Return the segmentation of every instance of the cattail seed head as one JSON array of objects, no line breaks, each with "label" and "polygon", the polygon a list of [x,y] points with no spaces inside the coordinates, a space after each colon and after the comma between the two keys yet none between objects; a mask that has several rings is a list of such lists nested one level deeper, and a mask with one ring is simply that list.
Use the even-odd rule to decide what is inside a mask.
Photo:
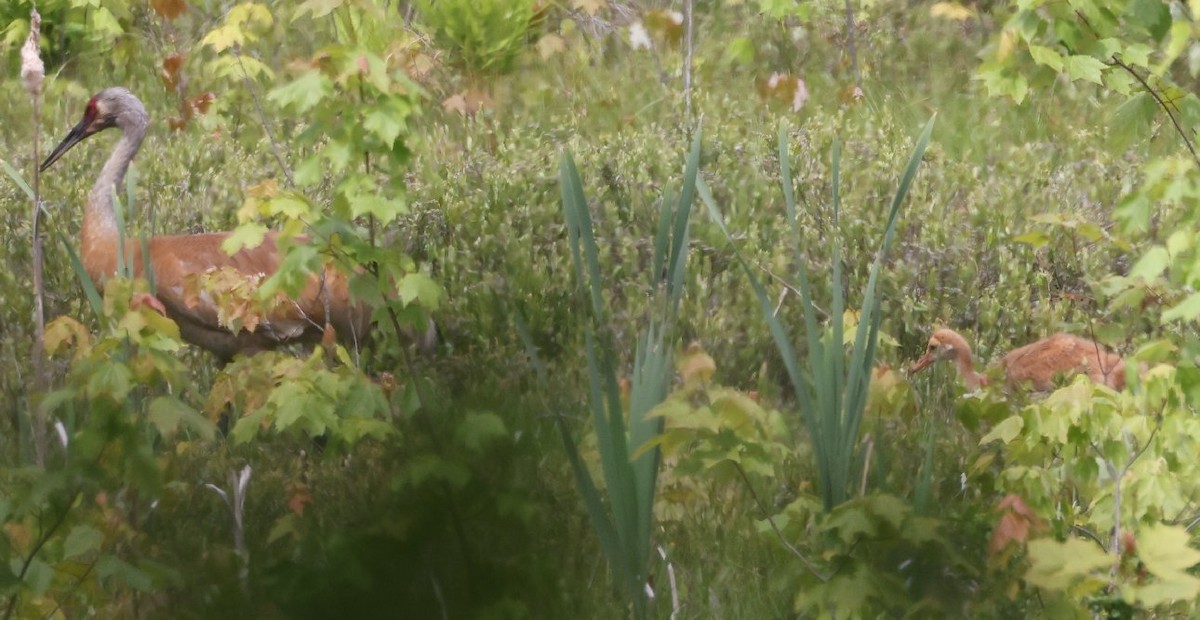
[{"label": "cattail seed head", "polygon": [[22,60],[21,69],[21,78],[25,88],[34,99],[40,96],[44,77],[44,66],[40,56],[40,49],[39,45],[41,17],[39,13],[34,8],[31,12],[29,37],[22,48],[21,55]]}]

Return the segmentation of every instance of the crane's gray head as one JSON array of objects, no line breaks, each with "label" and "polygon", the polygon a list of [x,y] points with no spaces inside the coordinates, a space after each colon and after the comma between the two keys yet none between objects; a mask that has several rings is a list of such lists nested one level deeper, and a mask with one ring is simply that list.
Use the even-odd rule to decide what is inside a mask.
[{"label": "crane's gray head", "polygon": [[53,151],[40,166],[40,170],[44,171],[75,145],[94,134],[112,127],[119,127],[126,131],[133,129],[143,131],[148,123],[148,117],[142,102],[128,90],[120,87],[110,87],[94,95],[88,102],[82,119]]}]

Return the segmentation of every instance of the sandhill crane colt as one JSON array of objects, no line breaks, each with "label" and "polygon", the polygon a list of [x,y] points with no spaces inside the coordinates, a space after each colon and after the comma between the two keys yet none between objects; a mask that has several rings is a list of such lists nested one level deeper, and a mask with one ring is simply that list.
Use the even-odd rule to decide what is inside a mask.
[{"label": "sandhill crane colt", "polygon": [[[269,311],[254,331],[239,330],[236,334],[219,324],[216,304],[206,295],[190,304],[185,301],[185,276],[228,267],[250,277],[268,277],[277,271],[281,260],[276,233],[268,233],[259,247],[243,249],[230,257],[220,247],[231,232],[154,236],[148,243],[149,258],[157,283],[156,297],[168,316],[178,324],[184,340],[213,353],[223,364],[239,353],[251,354],[292,342],[315,342],[321,339],[326,322],[331,323],[340,339],[352,345],[362,341],[369,325],[370,309],[364,304],[350,299],[346,275],[329,268],[311,278],[300,296]],[[43,162],[40,169],[44,171],[77,143],[108,128],[118,127],[123,133],[88,195],[82,229],[82,261],[87,273],[100,288],[116,271],[119,233],[113,205],[113,187],[119,188],[143,140],[149,120],[143,103],[125,88],[114,87],[103,90],[89,100],[82,119]],[[133,265],[137,275],[141,275],[144,263],[140,243],[127,243],[127,264]]]},{"label": "sandhill crane colt", "polygon": [[[1054,389],[1056,376],[1086,373],[1094,382],[1106,385],[1116,391],[1125,387],[1125,364],[1121,357],[1091,340],[1064,333],[1059,333],[1011,351],[1001,359],[1000,364],[1004,370],[1006,382],[1009,386],[1028,386],[1036,391],[1050,391]],[[910,373],[916,373],[938,361],[953,360],[960,376],[967,388],[972,390],[987,384],[987,377],[975,371],[971,349],[964,338],[953,330],[942,328],[935,331],[929,341],[927,351],[910,369]]]}]

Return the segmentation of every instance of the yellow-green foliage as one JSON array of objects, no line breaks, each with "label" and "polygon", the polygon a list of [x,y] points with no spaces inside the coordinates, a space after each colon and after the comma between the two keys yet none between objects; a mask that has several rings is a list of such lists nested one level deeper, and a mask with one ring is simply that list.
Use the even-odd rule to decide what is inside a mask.
[{"label": "yellow-green foliage", "polygon": [[527,43],[527,34],[532,26],[537,2],[533,0],[421,0],[417,3],[422,21],[437,41],[465,71],[480,74],[504,74],[512,72],[516,68],[518,60]]}]

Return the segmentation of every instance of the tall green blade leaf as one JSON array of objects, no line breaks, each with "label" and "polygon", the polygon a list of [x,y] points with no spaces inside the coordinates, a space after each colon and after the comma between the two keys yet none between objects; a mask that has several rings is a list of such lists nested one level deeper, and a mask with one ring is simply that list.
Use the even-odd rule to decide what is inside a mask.
[{"label": "tall green blade leaf", "polygon": [[[577,169],[568,153],[559,164],[562,198],[579,307],[586,312],[584,333],[589,385],[589,400],[608,500],[605,506],[593,482],[579,461],[577,450],[560,415],[560,430],[592,521],[603,540],[615,583],[631,604],[635,618],[645,617],[647,608],[643,588],[648,577],[653,508],[660,454],[658,448],[646,450],[630,461],[630,454],[662,433],[663,419],[646,417],[649,412],[665,399],[672,375],[671,350],[667,345],[681,293],[687,248],[687,231],[699,160],[699,136],[689,160],[682,193],[685,197],[674,210],[668,193],[660,206],[650,280],[653,290],[664,295],[660,316],[651,318],[649,327],[637,340],[630,383],[628,429],[617,379],[617,360],[602,296],[599,266],[599,249]],[[537,358],[523,318],[516,312],[514,318],[531,359]],[[665,277],[666,287],[659,286]]]},{"label": "tall green blade leaf", "polygon": [[882,317],[876,291],[879,274],[894,241],[900,207],[905,199],[930,140],[936,116],[930,118],[919,137],[906,167],[899,186],[891,204],[885,234],[872,266],[864,296],[863,315],[858,327],[854,351],[851,358],[849,385],[851,390],[848,412],[858,412],[848,417],[841,442],[843,454],[850,454],[857,437],[867,393]]},{"label": "tall green blade leaf", "polygon": [[[816,307],[809,280],[805,260],[801,250],[802,244],[798,214],[795,204],[794,187],[790,166],[790,157],[788,147],[786,122],[781,122],[778,134],[778,149],[780,164],[781,184],[784,195],[786,212],[790,225],[792,251],[796,261],[798,281],[805,325],[805,329],[810,359],[819,359],[821,355],[820,330],[816,315]],[[821,439],[822,431],[817,411],[811,410],[806,418],[806,423],[813,438],[815,448],[819,450],[824,443]],[[809,388],[806,382],[792,386],[801,402],[811,401],[807,393]],[[815,368],[813,374],[814,385],[818,386],[829,383],[820,368]],[[818,390],[816,396],[819,402],[823,392]],[[799,395],[803,390],[804,396]]]},{"label": "tall green blade leaf", "polygon": [[103,317],[103,301],[95,284],[86,271],[78,255],[64,235],[60,234],[58,236],[68,254],[72,267],[80,281],[90,306],[98,318]]},{"label": "tall green blade leaf", "polygon": [[666,272],[670,241],[669,237],[672,224],[672,208],[673,202],[670,198],[670,187],[664,189],[664,194],[660,202],[659,220],[656,230],[652,268],[650,275],[650,282],[651,290],[656,290],[668,274]]},{"label": "tall green blade leaf", "polygon": [[620,542],[617,537],[615,529],[602,500],[599,492],[578,451],[577,446],[568,429],[563,414],[560,412],[555,415],[556,424],[568,455],[577,487],[583,497],[589,519],[600,541],[601,547],[611,566],[618,566],[623,562]]},{"label": "tall green blade leaf", "polygon": [[[832,304],[831,320],[833,329],[832,341],[829,346],[838,352],[832,356],[832,371],[834,376],[840,379],[845,377],[844,332],[844,315],[845,307],[843,290],[840,221],[840,170],[841,148],[840,140],[835,139],[832,148],[831,167],[832,179],[831,204],[832,216],[830,237],[832,245],[832,280],[831,284]],[[842,386],[838,385],[834,397],[834,410],[842,412]]]},{"label": "tall green blade leaf", "polygon": [[511,307],[510,314],[513,318],[515,330],[535,371],[536,380],[539,385],[544,387],[548,386],[548,376],[546,367],[540,356],[531,331],[525,318],[519,308]]},{"label": "tall green blade leaf", "polygon": [[[789,335],[774,313],[774,308],[761,282],[756,276],[749,262],[735,245],[733,237],[726,226],[706,183],[700,178],[697,183],[698,194],[705,205],[710,216],[725,236],[737,260],[750,279],[755,295],[773,338],[779,351],[790,380],[797,386],[808,386],[801,374],[797,356]],[[803,415],[807,418],[812,415],[812,403],[807,390],[797,387],[797,395]]]},{"label": "tall green blade leaf", "polygon": [[30,200],[34,200],[34,193],[31,187],[14,167],[5,160],[0,159],[0,166],[5,172],[26,195]]},{"label": "tall green blade leaf", "polygon": [[688,231],[691,211],[695,198],[701,149],[702,130],[697,129],[685,168],[685,175],[676,214],[671,255],[672,259],[669,298],[671,306],[669,312],[672,316],[675,312],[682,294],[683,272],[682,264],[686,257],[689,236]]}]

